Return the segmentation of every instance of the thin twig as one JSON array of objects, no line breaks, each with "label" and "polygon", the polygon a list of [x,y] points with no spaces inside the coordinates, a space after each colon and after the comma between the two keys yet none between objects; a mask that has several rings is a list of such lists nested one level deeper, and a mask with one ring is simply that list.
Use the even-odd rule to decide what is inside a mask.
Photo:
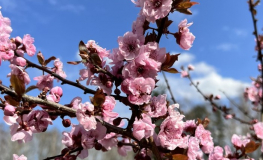
[{"label": "thin twig", "polygon": [[[208,97],[199,89],[198,85],[194,83],[189,73],[188,76],[187,76],[191,83],[196,89],[204,98],[205,100],[210,102],[211,106],[215,107],[222,112],[226,114],[226,112],[219,106],[214,102],[213,101],[212,99]],[[240,122],[241,123],[248,124],[246,125],[251,125],[251,123],[243,120],[235,116],[233,116],[233,120],[234,119]]]},{"label": "thin twig", "polygon": [[243,110],[243,108],[235,103],[232,99],[230,99],[224,91],[221,91],[225,96],[233,105],[239,109],[239,111],[240,111],[246,116],[252,120],[253,119],[255,119],[249,115],[247,111]]}]

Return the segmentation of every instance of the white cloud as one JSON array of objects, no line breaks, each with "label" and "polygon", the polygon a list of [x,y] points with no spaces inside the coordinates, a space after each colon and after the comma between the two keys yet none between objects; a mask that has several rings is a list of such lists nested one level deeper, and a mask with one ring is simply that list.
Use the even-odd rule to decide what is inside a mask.
[{"label": "white cloud", "polygon": [[234,33],[238,36],[242,36],[243,37],[247,36],[247,34],[248,34],[246,30],[240,29],[233,29]]},{"label": "white cloud", "polygon": [[221,43],[223,44],[218,44],[220,45],[216,46],[216,49],[223,51],[229,51],[238,49],[238,46],[236,44],[228,43]]},{"label": "white cloud", "polygon": [[[199,82],[199,87],[203,93],[208,95],[212,94],[217,95],[217,94],[222,95],[223,90],[228,96],[233,98],[241,95],[242,94],[241,90],[250,85],[250,84],[228,77],[224,77],[218,74],[216,68],[210,65],[205,62],[194,62],[194,55],[186,53],[179,56],[183,56],[181,63],[179,58],[180,65],[184,65],[185,67],[189,64],[192,64],[195,68],[195,70],[190,72],[194,82]],[[176,99],[181,100],[188,100],[192,102],[199,103],[204,102],[203,97],[198,93],[194,87],[189,85],[190,81],[186,78],[182,78],[178,75],[171,74],[167,74],[167,77],[174,95]],[[161,74],[157,77],[160,79],[159,84],[165,84],[164,80]],[[167,94],[170,95],[168,92],[167,90]],[[221,97],[224,98],[224,96]]]}]

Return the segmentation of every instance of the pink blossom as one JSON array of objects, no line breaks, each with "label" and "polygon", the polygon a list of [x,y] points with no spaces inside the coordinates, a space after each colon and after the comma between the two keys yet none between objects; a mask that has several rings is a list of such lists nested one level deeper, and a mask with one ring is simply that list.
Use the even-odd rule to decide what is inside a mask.
[{"label": "pink blossom", "polygon": [[227,119],[232,119],[233,117],[233,115],[232,114],[228,114],[224,116],[226,120]]},{"label": "pink blossom", "polygon": [[231,141],[235,147],[241,148],[243,146],[244,148],[249,141],[250,143],[250,140],[246,137],[242,136],[244,137],[240,136],[239,136],[235,134],[234,134],[231,139]]},{"label": "pink blossom", "polygon": [[223,148],[225,149],[225,154],[227,158],[228,156],[233,154],[229,146],[227,145]]},{"label": "pink blossom", "polygon": [[32,140],[33,136],[32,138],[33,134],[31,130],[29,129],[31,128],[27,128],[26,130],[22,128],[16,123],[11,126],[10,127],[11,141],[17,141],[21,143],[21,142],[25,143]]},{"label": "pink blossom", "polygon": [[25,34],[27,35],[24,35],[23,40],[23,45],[25,46],[26,50],[26,52],[29,56],[33,56],[36,52],[36,48],[33,43],[34,43],[34,38],[32,38],[29,34]]},{"label": "pink blossom", "polygon": [[137,120],[139,119],[136,118],[135,122],[133,124],[133,133],[134,137],[140,141],[143,138],[148,138],[153,135],[155,126],[155,124],[152,124],[151,116],[150,118],[148,115],[144,114],[142,114],[142,119]]},{"label": "pink blossom", "polygon": [[195,137],[190,137],[189,139],[188,146],[187,157],[188,155],[188,160],[196,160],[198,153],[198,152],[200,149],[199,144],[199,140]]},{"label": "pink blossom", "polygon": [[19,156],[15,154],[13,154],[13,160],[28,160],[26,159],[28,158],[23,155]]},{"label": "pink blossom", "polygon": [[54,102],[58,103],[59,102],[61,97],[62,97],[63,93],[63,91],[61,87],[57,86],[55,87],[50,90],[50,94],[55,96],[56,100]]},{"label": "pink blossom", "polygon": [[157,75],[157,72],[160,71],[161,64],[150,58],[149,57],[150,52],[142,52],[142,54],[140,49],[140,53],[139,56],[129,63],[128,63],[123,67],[122,74],[124,78],[131,78],[142,77],[147,78],[149,77],[155,79]]},{"label": "pink blossom", "polygon": [[173,116],[168,116],[162,123],[160,127],[161,130],[160,131],[158,135],[158,139],[160,140],[161,147],[162,146],[170,150],[174,150],[176,147],[180,147],[182,148],[187,147],[187,144],[188,140],[184,138],[181,136],[183,132],[184,127],[184,123],[182,120],[184,116],[180,115],[175,116],[175,115]]},{"label": "pink blossom", "polygon": [[146,0],[143,2],[140,0],[138,0],[137,4],[136,1],[137,6],[142,7],[142,9],[141,14],[145,16],[146,16],[147,21],[154,23],[156,20],[164,17],[167,16],[171,9],[172,5],[172,0]]},{"label": "pink blossom", "polygon": [[259,122],[253,125],[253,126],[256,134],[258,138],[262,139],[263,141],[263,122]]},{"label": "pink blossom", "polygon": [[196,131],[195,132],[195,137],[199,139],[202,146],[202,149],[204,153],[208,153],[207,154],[212,152],[214,147],[213,138],[211,136],[211,132],[207,130],[204,129],[203,125],[199,124],[197,127]]},{"label": "pink blossom", "polygon": [[141,15],[138,17],[137,17],[136,21],[133,22],[132,27],[132,31],[133,33],[138,35],[139,36],[144,36],[144,28],[143,28],[145,21],[145,16]]},{"label": "pink blossom", "polygon": [[69,105],[71,107],[76,110],[81,108],[79,107],[82,105],[80,105],[82,101],[82,98],[80,97],[75,97],[71,102]]},{"label": "pink blossom", "polygon": [[91,81],[91,85],[93,85],[97,86],[105,92],[103,93],[107,93],[105,94],[110,95],[112,91],[112,85],[107,85],[107,82],[111,81],[110,80],[110,79],[107,75],[100,73],[99,76],[94,76],[92,80]]},{"label": "pink blossom", "polygon": [[59,60],[61,59],[57,59],[54,61],[54,65],[55,67],[51,70],[63,78],[66,78],[67,77],[64,71],[63,70],[63,63]]},{"label": "pink blossom", "polygon": [[15,124],[18,117],[18,116],[19,115],[15,114],[12,116],[4,116],[3,119],[7,125],[11,125]]},{"label": "pink blossom", "polygon": [[91,48],[96,49],[96,53],[98,54],[101,59],[101,61],[104,57],[108,57],[109,53],[109,51],[108,51],[105,49],[104,49],[98,45],[96,43],[94,40],[89,40],[86,45],[86,46],[88,49]]},{"label": "pink blossom", "polygon": [[188,72],[186,71],[181,71],[181,77],[184,78],[189,76]]},{"label": "pink blossom", "polygon": [[221,97],[220,95],[216,95],[214,99],[218,100],[222,98]]},{"label": "pink blossom", "polygon": [[197,127],[195,121],[196,120],[187,120],[185,123],[184,131],[186,132],[190,132],[190,133],[195,131],[196,127]]},{"label": "pink blossom", "polygon": [[115,98],[111,96],[106,96],[105,99],[105,101],[102,106],[103,108],[103,110],[112,111],[114,108],[116,104]]},{"label": "pink blossom", "polygon": [[[126,156],[128,151],[132,151],[132,147],[131,146],[123,145],[119,147],[118,148],[118,153],[122,156]],[[121,141],[124,143],[130,143],[128,138],[125,138]]]},{"label": "pink blossom", "polygon": [[152,78],[148,78],[138,77],[140,78],[130,79],[125,79],[122,83],[122,84],[121,88],[124,93],[128,94],[128,100],[132,103],[137,105],[141,105],[144,103],[148,103],[151,97],[151,95],[150,95],[155,86],[155,82]]},{"label": "pink blossom", "polygon": [[179,28],[179,33],[178,33],[174,36],[176,37],[176,41],[180,46],[181,48],[185,50],[189,50],[192,46],[194,39],[195,41],[195,36],[190,32],[189,31],[188,27],[192,25],[194,23],[188,23],[187,25],[187,19],[185,19],[181,21],[178,26]]},{"label": "pink blossom", "polygon": [[119,49],[120,53],[123,57],[124,59],[128,60],[132,60],[138,56],[140,47],[144,42],[144,38],[139,37],[135,34],[131,32],[126,32],[123,37],[118,37]]},{"label": "pink blossom", "polygon": [[17,109],[13,106],[9,104],[6,104],[4,108],[4,115],[7,116],[13,116],[16,110]]},{"label": "pink blossom", "polygon": [[9,65],[9,66],[11,69],[11,73],[8,74],[8,77],[12,76],[10,75],[15,75],[19,77],[20,81],[21,79],[27,86],[30,82],[30,78],[28,74],[27,75],[27,71],[26,73],[23,68],[12,64]]},{"label": "pink blossom", "polygon": [[116,133],[110,132],[112,133],[107,134],[103,139],[99,140],[99,143],[102,144],[103,147],[107,150],[111,150],[112,147],[116,147],[118,142],[117,138]]},{"label": "pink blossom", "polygon": [[167,95],[160,95],[157,97],[152,97],[149,102],[149,104],[143,109],[148,112],[146,113],[152,117],[157,117],[165,115],[167,112],[167,108],[166,103],[167,105],[166,96]]},{"label": "pink blossom", "polygon": [[215,147],[214,148],[213,152],[210,153],[208,160],[222,160],[223,158],[223,149],[221,147],[217,146]]},{"label": "pink blossom", "polygon": [[[85,102],[87,103],[81,104],[81,108],[77,109],[76,115],[79,122],[84,128],[84,129],[88,131],[92,129],[96,129],[96,125],[97,123],[95,117],[90,113],[94,110],[94,106],[88,102]],[[88,111],[90,115],[86,114]]]},{"label": "pink blossom", "polygon": [[36,77],[33,79],[38,81],[36,85],[40,91],[41,90],[42,90],[46,87],[51,88],[53,87],[53,83],[54,77],[49,74],[48,75],[44,75],[37,77]]},{"label": "pink blossom", "polygon": [[188,70],[194,70],[195,68],[193,65],[189,64],[188,66]]},{"label": "pink blossom", "polygon": [[22,67],[26,66],[26,60],[22,57],[14,57],[14,60],[13,60],[15,64]]},{"label": "pink blossom", "polygon": [[149,57],[154,60],[161,63],[161,64],[165,61],[166,55],[166,49],[164,48],[159,48],[159,44],[155,42],[148,42],[146,45],[142,46],[141,50],[143,49],[148,52],[150,52],[150,53]]},{"label": "pink blossom", "polygon": [[46,131],[46,130],[48,126],[48,125],[52,124],[52,121],[47,112],[43,110],[34,110],[30,112],[27,117],[26,121],[28,126],[30,126],[32,131],[36,133],[38,132],[42,132]]}]

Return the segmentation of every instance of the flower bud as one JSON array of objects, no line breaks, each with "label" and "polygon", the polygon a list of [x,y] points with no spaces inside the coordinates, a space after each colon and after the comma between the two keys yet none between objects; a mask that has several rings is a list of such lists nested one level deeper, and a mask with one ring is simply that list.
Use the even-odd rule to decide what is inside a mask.
[{"label": "flower bud", "polygon": [[96,143],[95,146],[96,151],[97,150],[101,150],[102,149],[102,145],[100,143]]},{"label": "flower bud", "polygon": [[10,106],[9,104],[5,106],[4,111],[4,115],[7,116],[13,116],[15,112],[15,107],[11,105]]},{"label": "flower bud", "polygon": [[112,86],[112,82],[111,81],[107,81],[106,83],[106,87],[109,88],[113,87]]},{"label": "flower bud", "polygon": [[113,123],[116,127],[117,126],[121,123],[122,120],[123,119],[119,117],[115,119],[114,118]]},{"label": "flower bud", "polygon": [[70,126],[71,124],[71,123],[70,119],[63,119],[62,123],[65,128],[66,126],[66,128]]},{"label": "flower bud", "polygon": [[117,96],[118,95],[122,92],[118,89],[115,89],[114,92]]}]

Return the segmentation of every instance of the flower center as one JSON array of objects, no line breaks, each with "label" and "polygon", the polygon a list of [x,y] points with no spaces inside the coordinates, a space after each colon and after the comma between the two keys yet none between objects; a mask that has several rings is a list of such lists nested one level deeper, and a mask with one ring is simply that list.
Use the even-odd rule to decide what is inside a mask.
[{"label": "flower center", "polygon": [[161,0],[154,0],[153,3],[153,5],[155,9],[159,8],[162,4]]}]

